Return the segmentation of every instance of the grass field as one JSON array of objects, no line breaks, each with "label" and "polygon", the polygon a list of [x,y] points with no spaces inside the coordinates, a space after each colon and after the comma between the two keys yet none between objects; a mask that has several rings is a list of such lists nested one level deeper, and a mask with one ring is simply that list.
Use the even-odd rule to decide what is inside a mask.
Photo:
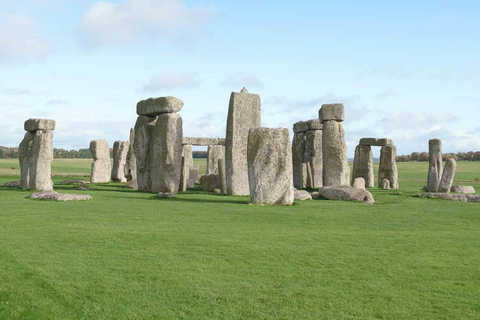
[{"label": "grass field", "polygon": [[[52,166],[56,191],[93,195],[92,202],[58,203],[30,200],[28,191],[0,187],[0,319],[480,319],[480,204],[421,199],[412,197],[426,182],[427,163],[399,163],[400,191],[371,189],[376,201],[375,205],[320,200],[299,202],[290,207],[248,206],[249,198],[214,195],[195,190],[179,194],[175,199],[158,199],[153,195],[124,189],[122,184],[90,184],[91,191],[79,191],[73,186],[59,186],[60,180],[89,176],[91,160],[55,160]],[[456,177],[458,184],[474,185],[480,191],[480,162],[459,162]],[[18,162],[0,159],[0,184],[18,179]]]}]

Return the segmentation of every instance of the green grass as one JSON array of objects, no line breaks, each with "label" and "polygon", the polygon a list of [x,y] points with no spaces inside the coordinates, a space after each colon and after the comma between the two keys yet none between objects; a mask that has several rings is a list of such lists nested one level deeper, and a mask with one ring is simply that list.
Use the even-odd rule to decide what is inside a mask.
[{"label": "green grass", "polygon": [[[127,190],[120,184],[91,184],[92,191],[79,191],[73,186],[55,186],[58,192],[85,193],[94,196],[91,202],[57,203],[27,199],[30,192],[0,187],[0,319],[475,319],[480,317],[480,204],[411,198],[425,183],[427,166],[423,163],[399,163],[400,191],[371,189],[377,202],[373,205],[321,200],[295,203],[292,207],[248,206],[249,198],[214,195],[195,190],[179,194],[175,199],[156,199],[154,195]],[[72,178],[88,174],[91,161],[56,160],[53,166],[54,174],[71,172]],[[480,163],[459,162],[457,177],[466,184],[480,186],[472,181],[480,176]],[[15,175],[2,175],[0,184],[16,179]],[[9,169],[8,161],[1,160],[0,170]],[[56,184],[70,176],[53,177]]]}]

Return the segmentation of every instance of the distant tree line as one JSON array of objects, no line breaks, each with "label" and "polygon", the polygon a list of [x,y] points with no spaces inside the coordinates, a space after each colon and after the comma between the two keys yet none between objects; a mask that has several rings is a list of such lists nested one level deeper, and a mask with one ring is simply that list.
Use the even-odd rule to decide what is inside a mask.
[{"label": "distant tree line", "polygon": [[[480,161],[480,151],[475,152],[471,151],[469,152],[445,153],[442,155],[443,161],[447,161],[450,157],[458,161]],[[403,155],[397,156],[397,162],[429,162],[429,153],[425,152],[414,152],[409,155]]]}]

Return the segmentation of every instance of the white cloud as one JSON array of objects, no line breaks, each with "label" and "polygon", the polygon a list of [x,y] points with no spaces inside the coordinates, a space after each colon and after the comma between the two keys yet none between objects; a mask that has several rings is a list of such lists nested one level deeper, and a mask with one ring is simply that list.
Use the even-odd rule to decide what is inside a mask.
[{"label": "white cloud", "polygon": [[375,96],[378,99],[386,99],[388,98],[397,96],[397,94],[396,90],[389,88],[391,89],[386,89],[383,91],[379,93]]},{"label": "white cloud", "polygon": [[58,106],[62,105],[64,106],[69,104],[69,101],[65,100],[53,99],[55,100],[50,100],[47,102],[46,102],[45,106]]},{"label": "white cloud", "polygon": [[35,29],[35,25],[34,21],[23,16],[13,16],[11,15],[7,17],[7,23],[0,25],[0,64],[8,64],[20,62],[31,62],[31,61],[45,58],[50,52],[50,45],[48,40],[38,34]]},{"label": "white cloud", "polygon": [[123,0],[117,3],[102,1],[96,2],[85,14],[78,28],[83,39],[88,46],[97,47],[108,45],[117,45],[127,43],[135,39],[148,37],[153,38],[164,37],[170,35],[179,28],[201,25],[208,21],[213,12],[213,6],[201,7],[200,6],[188,7],[183,4],[181,0]]},{"label": "white cloud", "polygon": [[237,73],[230,76],[223,82],[223,85],[226,86],[230,87],[239,88],[236,90],[240,90],[242,87],[251,88],[257,88],[261,89],[264,85],[263,84],[258,77],[257,77],[253,75]]},{"label": "white cloud", "polygon": [[150,79],[149,83],[144,86],[141,91],[149,93],[153,93],[161,91],[168,91],[178,89],[191,89],[196,87],[200,84],[199,80],[195,79],[193,75],[189,75],[176,72],[176,73],[161,74],[155,76]]}]

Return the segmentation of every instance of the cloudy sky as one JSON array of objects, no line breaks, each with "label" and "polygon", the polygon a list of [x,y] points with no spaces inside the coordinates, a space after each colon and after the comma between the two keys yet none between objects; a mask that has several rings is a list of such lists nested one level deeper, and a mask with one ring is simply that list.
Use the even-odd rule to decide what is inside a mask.
[{"label": "cloudy sky", "polygon": [[17,146],[23,137],[23,122],[30,117],[52,118],[57,121],[54,145],[68,149],[87,148],[91,139],[125,140],[136,119],[136,102],[146,98],[170,95],[180,97],[185,103],[182,113],[185,136],[224,137],[230,93],[245,87],[262,97],[262,126],[292,128],[293,122],[315,118],[322,103],[344,103],[346,110],[345,128],[349,157],[361,137],[386,137],[394,139],[400,155],[427,149],[429,138],[442,138],[445,152],[480,150],[480,1],[411,1],[344,0],[328,1],[241,1],[123,0],[113,1],[77,0],[0,0],[0,145]]}]

